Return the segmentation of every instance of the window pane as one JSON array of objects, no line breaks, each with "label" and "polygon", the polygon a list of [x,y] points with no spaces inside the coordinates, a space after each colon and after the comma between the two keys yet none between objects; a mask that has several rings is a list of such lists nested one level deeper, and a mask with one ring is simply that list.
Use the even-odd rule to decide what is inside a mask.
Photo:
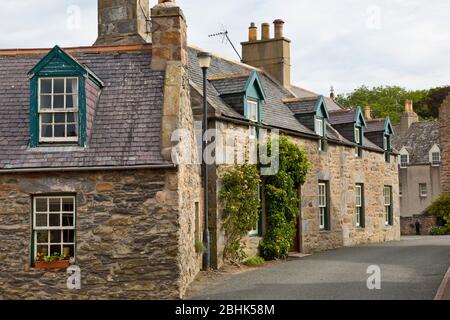
[{"label": "window pane", "polygon": [[43,244],[48,243],[48,231],[44,230],[46,231],[37,231],[36,234],[36,239],[38,244]]},{"label": "window pane", "polygon": [[62,211],[68,212],[73,212],[74,210],[74,202],[72,198],[63,198],[62,201]]},{"label": "window pane", "polygon": [[63,250],[63,255],[65,258],[70,257],[74,257],[74,246],[72,245],[64,245]]},{"label": "window pane", "polygon": [[57,137],[63,137],[67,136],[65,134],[65,125],[55,125],[54,130],[55,128],[55,131],[54,136]]},{"label": "window pane", "polygon": [[55,95],[53,98],[53,108],[56,109],[63,109],[64,107],[64,95]]},{"label": "window pane", "polygon": [[63,113],[55,113],[54,115],[55,123],[65,123],[65,114]]},{"label": "window pane", "polygon": [[62,217],[62,226],[66,227],[69,226],[74,226],[74,221],[73,214],[63,214]]},{"label": "window pane", "polygon": [[76,93],[78,92],[77,83],[77,79],[67,79],[66,82],[66,93]]},{"label": "window pane", "polygon": [[41,129],[41,133],[42,137],[53,137],[53,129],[52,125],[43,125]]},{"label": "window pane", "polygon": [[50,212],[60,212],[61,210],[61,199],[59,198],[50,198],[49,201],[49,206]]},{"label": "window pane", "polygon": [[53,230],[51,231],[50,232],[50,243],[61,243],[61,230]]},{"label": "window pane", "polygon": [[76,125],[68,125],[67,128],[67,137],[77,137],[77,130]]},{"label": "window pane", "polygon": [[78,96],[76,95],[67,95],[66,98],[66,108],[68,109],[72,108],[76,108],[78,105],[77,100],[78,102]]},{"label": "window pane", "polygon": [[42,79],[40,83],[41,87],[40,86],[41,93],[52,93],[52,80],[50,79]]},{"label": "window pane", "polygon": [[63,242],[66,243],[74,243],[74,230],[63,230]]},{"label": "window pane", "polygon": [[53,120],[52,114],[44,113],[46,114],[41,114],[41,122],[44,124],[52,124]]},{"label": "window pane", "polygon": [[60,221],[60,214],[50,214],[49,217],[49,226],[54,227],[59,227],[61,226]]},{"label": "window pane", "polygon": [[61,245],[52,245],[51,244],[50,249],[51,254],[56,254],[54,253],[61,254]]},{"label": "window pane", "polygon": [[45,214],[36,214],[36,226],[39,227],[46,227],[47,225],[47,215]]},{"label": "window pane", "polygon": [[37,248],[37,253],[41,253],[45,256],[48,256],[48,246],[46,245],[38,245]]},{"label": "window pane", "polygon": [[67,113],[67,123],[75,123],[75,114],[73,113]]},{"label": "window pane", "polygon": [[51,96],[49,95],[41,95],[40,98],[40,108],[43,109],[51,109]]},{"label": "window pane", "polygon": [[47,212],[47,198],[37,198],[36,201],[36,209],[34,209],[38,212]]},{"label": "window pane", "polygon": [[54,79],[54,91],[52,91],[56,94],[60,93],[60,94],[64,93],[64,79]]}]

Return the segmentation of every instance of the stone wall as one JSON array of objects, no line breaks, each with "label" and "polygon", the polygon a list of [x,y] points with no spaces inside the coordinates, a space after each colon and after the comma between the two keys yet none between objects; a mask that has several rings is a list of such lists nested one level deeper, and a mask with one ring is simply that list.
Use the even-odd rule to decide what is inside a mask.
[{"label": "stone wall", "polygon": [[443,103],[440,109],[439,113],[440,135],[440,145],[442,162],[441,165],[441,175],[442,193],[450,193],[450,94]]},{"label": "stone wall", "polygon": [[[18,174],[0,175],[0,299],[145,299],[178,298],[182,296],[187,284],[200,267],[200,257],[195,253],[191,212],[181,210],[180,203],[185,207],[192,205],[190,196],[181,196],[181,186],[190,181],[187,175],[178,183],[180,175],[175,170],[112,171]],[[68,290],[66,286],[67,276],[64,271],[48,272],[32,269],[31,264],[31,211],[32,195],[49,194],[56,193],[76,194],[77,203],[76,218],[76,264],[81,268],[82,290]]]},{"label": "stone wall", "polygon": [[401,235],[405,236],[416,235],[416,226],[415,226],[417,219],[421,225],[420,230],[420,235],[431,235],[432,228],[437,226],[437,221],[436,217],[430,216],[418,216],[414,217],[401,217]]}]

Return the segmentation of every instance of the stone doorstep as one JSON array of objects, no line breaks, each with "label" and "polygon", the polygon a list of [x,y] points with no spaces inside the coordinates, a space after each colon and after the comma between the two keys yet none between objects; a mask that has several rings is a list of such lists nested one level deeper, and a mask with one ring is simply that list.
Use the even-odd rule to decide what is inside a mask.
[{"label": "stone doorstep", "polygon": [[291,259],[291,258],[294,259],[299,259],[307,257],[312,256],[312,254],[294,253],[289,253],[289,254],[288,258]]},{"label": "stone doorstep", "polygon": [[450,301],[450,266],[439,288],[434,300],[443,300]]}]

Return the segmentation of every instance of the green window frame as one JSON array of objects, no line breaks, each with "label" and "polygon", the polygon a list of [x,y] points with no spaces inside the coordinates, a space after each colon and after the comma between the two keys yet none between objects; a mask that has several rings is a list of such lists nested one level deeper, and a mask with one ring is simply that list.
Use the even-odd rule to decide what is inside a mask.
[{"label": "green window frame", "polygon": [[393,200],[392,193],[392,186],[384,186],[384,190],[383,194],[384,200],[384,222],[386,226],[392,226],[393,224],[393,207],[392,198]]},{"label": "green window frame", "polygon": [[355,137],[354,138],[357,145],[357,146],[355,149],[355,156],[361,158],[363,154],[362,148],[363,142],[363,128],[359,126],[355,126],[354,133]]},{"label": "green window frame", "polygon": [[320,136],[319,145],[319,151],[324,152],[326,151],[326,144],[327,146],[326,140],[327,142],[326,136],[327,126],[327,122],[325,118],[315,116],[314,121],[315,131],[318,136]]},{"label": "green window frame", "polygon": [[330,211],[329,182],[327,181],[319,181],[318,187],[319,187],[318,197],[319,217],[319,224],[320,230],[325,231],[329,231],[330,229]]},{"label": "green window frame", "polygon": [[77,217],[76,212],[77,208],[76,201],[76,195],[62,195],[50,194],[48,195],[38,195],[32,196],[32,234],[31,263],[33,267],[36,259],[39,253],[45,256],[58,253],[67,258],[76,258],[76,233]]},{"label": "green window frame", "polygon": [[360,183],[356,184],[355,192],[356,202],[356,227],[363,228],[365,228],[365,201],[364,188],[364,184]]},{"label": "green window frame", "polygon": [[391,159],[391,136],[385,134],[383,138],[383,143],[385,154],[385,161],[386,163],[390,163]]}]

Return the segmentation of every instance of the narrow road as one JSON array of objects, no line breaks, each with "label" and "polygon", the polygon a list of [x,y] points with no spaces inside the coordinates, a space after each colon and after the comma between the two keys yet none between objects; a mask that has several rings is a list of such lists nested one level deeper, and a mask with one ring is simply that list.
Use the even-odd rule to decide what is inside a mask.
[{"label": "narrow road", "polygon": [[[265,268],[237,275],[221,283],[212,284],[198,296],[191,299],[238,300],[310,300],[319,299],[332,300],[336,299],[351,300],[361,299],[366,300],[398,300],[433,300],[450,263],[450,237],[404,237],[402,241],[334,250],[299,259],[277,264],[270,268]],[[367,272],[369,266],[379,266],[381,273],[381,290],[368,290],[367,281],[370,276]]]}]

